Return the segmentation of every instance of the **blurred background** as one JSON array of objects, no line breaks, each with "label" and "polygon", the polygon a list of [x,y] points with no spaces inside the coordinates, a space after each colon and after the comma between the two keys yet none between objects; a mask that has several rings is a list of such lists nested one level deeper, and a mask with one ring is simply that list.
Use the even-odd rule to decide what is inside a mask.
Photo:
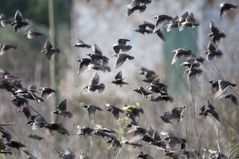
[{"label": "blurred background", "polygon": [[[147,7],[146,11],[141,14],[136,11],[132,16],[127,16],[126,11],[130,0],[90,0],[87,4],[87,0],[55,0],[54,7],[54,14],[56,33],[56,45],[61,51],[57,68],[59,75],[57,87],[60,91],[60,100],[68,99],[68,106],[70,111],[74,112],[74,117],[68,120],[60,119],[70,131],[71,137],[52,136],[45,129],[33,133],[43,135],[46,139],[39,143],[28,139],[26,135],[33,132],[29,126],[25,125],[26,119],[13,105],[8,94],[1,90],[0,97],[1,103],[0,112],[1,122],[15,122],[16,124],[7,128],[17,140],[25,144],[39,159],[52,158],[57,158],[56,150],[62,151],[69,148],[78,155],[82,153],[88,154],[90,158],[104,159],[109,158],[115,158],[116,153],[110,150],[106,143],[96,138],[92,137],[93,147],[89,139],[74,134],[76,125],[91,126],[98,124],[117,130],[119,129],[120,121],[115,121],[111,113],[97,113],[93,123],[89,120],[87,112],[80,107],[81,103],[94,104],[103,108],[107,102],[122,107],[126,104],[138,104],[145,110],[140,119],[140,125],[146,127],[151,126],[159,131],[172,131],[179,136],[187,138],[190,149],[196,149],[200,147],[218,150],[218,141],[222,152],[229,155],[233,148],[238,145],[239,138],[238,115],[238,109],[229,102],[215,100],[214,105],[221,116],[222,122],[218,123],[209,119],[203,119],[199,116],[195,117],[198,125],[199,136],[195,135],[195,125],[194,121],[195,116],[191,115],[192,110],[187,110],[187,121],[171,124],[166,124],[160,119],[160,115],[176,106],[184,106],[190,103],[190,97],[185,85],[184,69],[180,66],[179,62],[174,66],[170,65],[173,55],[171,51],[180,47],[191,49],[194,53],[205,57],[204,53],[208,42],[209,22],[213,21],[227,36],[220,44],[219,48],[224,52],[223,58],[216,59],[215,63],[225,79],[237,84],[239,79],[238,46],[239,37],[237,32],[239,28],[239,18],[238,11],[229,12],[221,22],[219,18],[219,4],[224,1],[218,0],[154,0]],[[40,52],[46,39],[49,39],[49,0],[1,0],[0,13],[3,13],[12,18],[17,10],[20,10],[25,18],[29,20],[31,24],[30,28],[44,34],[44,36],[34,40],[27,39],[24,35],[28,28],[15,33],[11,27],[0,28],[0,43],[8,43],[17,45],[18,49],[15,51],[0,57],[0,68],[6,70],[20,78],[25,86],[34,85],[41,87],[51,87],[50,78],[50,63]],[[123,66],[108,73],[99,72],[101,80],[106,86],[104,93],[85,93],[83,89],[89,82],[94,72],[93,70],[83,72],[80,76],[76,75],[79,67],[76,59],[85,57],[90,50],[75,48],[74,45],[79,38],[92,45],[97,44],[102,50],[104,55],[112,57],[114,53],[112,46],[120,38],[130,39],[131,49],[128,54],[135,56],[135,60],[126,62]],[[143,35],[135,32],[134,29],[145,21],[154,22],[153,16],[157,14],[166,14],[171,16],[182,15],[185,11],[192,12],[201,25],[197,28],[188,28],[181,32],[176,29],[170,32],[166,32],[166,28],[162,28],[166,40],[164,43],[157,35]],[[160,81],[168,85],[169,93],[174,99],[174,103],[154,103],[144,99],[132,90],[140,86],[146,86],[139,74],[140,67],[145,67],[153,70],[160,76]],[[194,82],[193,93],[196,103],[196,112],[208,100],[213,99],[210,89],[209,80],[219,80],[211,64],[206,61],[203,65],[203,74]],[[31,103],[38,110],[50,121],[52,116],[51,111],[54,103],[52,97],[40,104]],[[129,85],[120,88],[110,83],[120,69]],[[117,158],[135,158],[139,149],[124,148]],[[141,148],[155,158],[164,153],[151,147],[148,146]],[[18,158],[27,158],[24,154],[16,153]],[[112,68],[116,59],[112,58],[109,63]],[[237,0],[229,2],[239,4]],[[189,124],[189,130],[184,126]],[[55,137],[60,139],[55,143]]]}]

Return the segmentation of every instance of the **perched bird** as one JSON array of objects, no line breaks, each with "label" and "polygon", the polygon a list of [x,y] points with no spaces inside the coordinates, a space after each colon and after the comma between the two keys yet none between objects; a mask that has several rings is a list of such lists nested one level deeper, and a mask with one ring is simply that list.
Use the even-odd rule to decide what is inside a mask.
[{"label": "perched bird", "polygon": [[74,45],[75,47],[86,48],[91,48],[91,45],[85,43],[83,40],[79,39],[78,39],[76,43]]},{"label": "perched bird", "polygon": [[41,98],[46,99],[54,93],[57,92],[51,88],[45,87],[41,88],[40,87],[41,92],[40,95],[41,93]]},{"label": "perched bird", "polygon": [[209,81],[209,84],[210,82],[212,88],[212,92],[216,92],[215,97],[216,98],[220,97],[222,94],[226,89],[226,88],[231,87],[236,87],[236,84],[230,82],[230,81],[223,80],[219,80],[217,81]]},{"label": "perched bird", "polygon": [[225,2],[223,3],[221,3],[220,6],[220,19],[222,19],[223,14],[232,9],[237,9],[238,6],[234,4]]},{"label": "perched bird", "polygon": [[144,88],[143,87],[139,87],[139,88],[132,90],[142,95],[146,98],[149,97],[147,96],[154,93],[148,91]]},{"label": "perched bird", "polygon": [[86,109],[88,112],[89,117],[92,117],[95,113],[97,111],[103,111],[100,107],[90,104],[83,104],[82,107]]},{"label": "perched bird", "polygon": [[178,26],[179,22],[179,18],[180,17],[176,16],[166,25],[167,29],[166,28],[167,32],[173,31],[171,30],[174,28],[178,28],[179,24]]},{"label": "perched bird", "polygon": [[43,49],[41,50],[41,54],[42,52],[45,56],[46,54],[47,59],[50,60],[51,60],[52,55],[57,54],[55,53],[60,53],[60,50],[57,48],[53,49],[53,47],[49,40],[47,40],[44,45]]},{"label": "perched bird", "polygon": [[67,99],[63,100],[60,104],[57,105],[57,109],[53,111],[53,113],[64,116],[65,117],[71,118],[73,116],[71,112],[67,111]]},{"label": "perched bird", "polygon": [[189,49],[183,48],[179,48],[172,51],[172,53],[174,53],[174,54],[171,64],[177,63],[175,62],[182,56],[187,57],[192,56],[192,51]]},{"label": "perched bird", "polygon": [[194,17],[193,13],[189,13],[191,14],[188,14],[186,18],[179,22],[179,26],[177,27],[179,27],[179,31],[183,31],[186,27],[190,27],[194,28],[198,26],[199,26],[199,24]]},{"label": "perched bird", "polygon": [[123,85],[128,85],[128,83],[124,81],[122,75],[122,71],[119,71],[116,75],[114,79],[116,79],[112,81],[113,84],[118,85],[121,87]]},{"label": "perched bird", "polygon": [[89,85],[87,85],[84,89],[91,92],[95,92],[97,89],[99,93],[103,92],[105,88],[105,85],[102,83],[100,83],[100,78],[98,74],[99,73],[94,72],[96,73],[94,73]]},{"label": "perched bird", "polygon": [[17,10],[14,17],[13,22],[12,20],[11,24],[13,27],[15,32],[16,32],[23,27],[25,27],[29,25],[29,22],[25,19],[23,18],[22,13],[18,10]]},{"label": "perched bird", "polygon": [[1,48],[0,52],[0,56],[4,55],[6,53],[11,50],[16,50],[17,48],[17,46],[9,44],[1,44],[0,47]]},{"label": "perched bird", "polygon": [[108,104],[106,104],[106,110],[112,113],[115,118],[118,119],[120,114],[120,113],[124,113],[124,111],[123,110],[119,108],[114,105]]},{"label": "perched bird", "polygon": [[131,41],[127,39],[118,39],[118,43],[114,44],[113,47],[114,50],[116,54],[115,56],[117,57],[120,51],[125,52],[129,51],[132,47],[131,45],[127,45],[127,42]]},{"label": "perched bird", "polygon": [[28,39],[32,39],[37,38],[43,35],[42,33],[34,31],[28,30],[27,34],[26,32],[25,34]]},{"label": "perched bird", "polygon": [[185,72],[187,76],[187,80],[190,81],[196,77],[197,76],[201,75],[203,71],[201,70],[203,69],[198,68],[194,68],[193,67],[186,69]]},{"label": "perched bird", "polygon": [[115,69],[116,67],[116,69],[123,65],[126,60],[128,59],[129,60],[133,60],[134,58],[134,57],[127,54],[122,53],[120,54],[119,54],[116,62],[114,66]]}]

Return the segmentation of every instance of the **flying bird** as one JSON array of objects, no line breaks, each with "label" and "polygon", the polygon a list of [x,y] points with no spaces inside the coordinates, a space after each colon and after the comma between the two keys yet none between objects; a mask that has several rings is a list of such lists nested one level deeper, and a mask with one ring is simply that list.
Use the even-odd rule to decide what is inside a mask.
[{"label": "flying bird", "polygon": [[223,14],[232,9],[236,9],[239,7],[236,5],[231,3],[223,2],[225,3],[221,3],[220,6],[220,19],[222,19]]},{"label": "flying bird", "polygon": [[60,50],[57,48],[53,49],[53,47],[49,40],[47,40],[44,45],[43,49],[41,50],[41,54],[42,53],[46,56],[48,60],[51,60],[52,55],[57,54],[55,53],[60,53]]},{"label": "flying bird", "polygon": [[133,60],[134,58],[134,57],[127,54],[122,53],[120,54],[119,54],[116,62],[114,66],[115,69],[116,67],[116,69],[123,65],[126,60],[128,59],[129,60]]},{"label": "flying bird", "polygon": [[98,73],[95,72],[93,75],[93,76],[89,84],[90,85],[87,85],[84,89],[91,92],[95,92],[97,89],[99,93],[103,92],[105,88],[105,85],[102,83],[100,83],[100,78],[98,74]]},{"label": "flying bird", "polygon": [[128,83],[124,81],[122,75],[122,71],[119,71],[116,75],[114,79],[116,79],[112,81],[113,84],[118,85],[121,87],[123,85],[128,85]]},{"label": "flying bird", "polygon": [[106,104],[106,110],[112,113],[115,118],[118,119],[119,119],[119,117],[120,113],[124,113],[124,111],[123,110],[119,108],[114,105],[108,104]]},{"label": "flying bird", "polygon": [[16,32],[20,29],[29,25],[29,22],[25,19],[23,18],[22,13],[18,10],[17,10],[14,17],[13,22],[12,20],[11,24],[13,27],[15,32]]},{"label": "flying bird", "polygon": [[103,111],[100,107],[90,104],[83,104],[82,107],[86,109],[88,112],[89,117],[92,117],[96,112],[97,111]]},{"label": "flying bird", "polygon": [[67,99],[63,100],[60,104],[57,105],[57,109],[53,111],[54,114],[61,115],[65,117],[71,118],[73,116],[71,112],[67,111]]},{"label": "flying bird", "polygon": [[127,45],[127,42],[131,41],[127,39],[118,39],[118,43],[114,44],[113,47],[114,50],[116,54],[115,56],[117,57],[120,51],[125,52],[129,51],[132,47],[131,45]]}]

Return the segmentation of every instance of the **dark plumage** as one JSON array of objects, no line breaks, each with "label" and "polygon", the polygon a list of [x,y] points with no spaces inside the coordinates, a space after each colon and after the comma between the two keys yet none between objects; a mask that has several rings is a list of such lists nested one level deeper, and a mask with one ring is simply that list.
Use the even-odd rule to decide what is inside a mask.
[{"label": "dark plumage", "polygon": [[210,31],[208,35],[209,38],[211,38],[212,42],[217,43],[218,43],[221,39],[226,37],[226,34],[224,32],[220,31],[218,27],[214,24],[215,23],[211,21],[210,24]]},{"label": "dark plumage", "polygon": [[114,68],[118,68],[123,65],[126,60],[128,59],[129,60],[133,60],[134,58],[134,57],[127,54],[122,53],[120,54],[119,54],[116,62],[114,66]]},{"label": "dark plumage", "polygon": [[79,135],[87,136],[91,136],[93,131],[95,130],[89,127],[83,127],[79,125],[77,125],[76,130],[76,134]]},{"label": "dark plumage", "polygon": [[116,79],[112,81],[113,84],[118,85],[121,87],[123,85],[128,85],[128,83],[124,81],[122,75],[122,71],[121,71],[117,73],[114,79]]},{"label": "dark plumage", "polygon": [[73,116],[71,112],[67,111],[67,99],[63,100],[60,104],[57,105],[57,109],[53,111],[53,113],[64,116],[65,117],[71,118]]},{"label": "dark plumage", "polygon": [[40,87],[41,92],[40,95],[41,93],[41,98],[46,99],[54,93],[57,92],[51,88],[45,87],[41,88]]},{"label": "dark plumage", "polygon": [[106,110],[112,113],[115,118],[118,119],[120,114],[120,113],[124,113],[124,111],[123,110],[119,108],[114,105],[108,104],[106,104]]},{"label": "dark plumage", "polygon": [[200,111],[199,115],[208,116],[209,114],[214,117],[214,118],[220,122],[219,114],[217,113],[213,105],[208,101],[207,100],[207,104],[202,106],[200,109]]},{"label": "dark plumage", "polygon": [[84,89],[91,92],[95,92],[97,89],[99,93],[103,92],[105,88],[105,85],[102,83],[100,83],[100,78],[98,74],[98,73],[95,72],[89,84],[90,85],[87,85]]},{"label": "dark plumage", "polygon": [[95,113],[97,111],[103,111],[100,107],[90,104],[83,104],[82,107],[86,109],[88,112],[89,117],[92,117]]},{"label": "dark plumage", "polygon": [[46,56],[48,60],[51,60],[52,55],[57,54],[55,53],[60,53],[60,50],[57,48],[53,49],[53,47],[49,40],[47,40],[44,45],[43,49],[41,50],[41,54],[42,53]]},{"label": "dark plumage", "polygon": [[94,66],[92,60],[89,58],[82,58],[77,60],[79,63],[79,67],[78,74],[82,73],[83,71],[91,68]]},{"label": "dark plumage", "polygon": [[152,0],[131,0],[130,4],[127,5],[128,10],[127,11],[127,15],[129,16],[133,14],[136,10],[139,10],[141,12],[145,11],[146,7],[146,5],[152,2]]},{"label": "dark plumage", "polygon": [[144,88],[143,87],[139,87],[139,88],[132,90],[142,95],[146,98],[149,97],[147,96],[154,93],[148,91]]},{"label": "dark plumage", "polygon": [[152,32],[156,32],[159,28],[160,24],[161,24],[166,21],[170,21],[174,18],[173,17],[166,15],[156,15],[153,17],[156,21],[154,29],[155,30]]},{"label": "dark plumage", "polygon": [[225,3],[221,3],[220,6],[220,19],[221,19],[224,13],[232,9],[236,9],[239,7],[236,5],[231,3],[223,2]]},{"label": "dark plumage", "polygon": [[114,44],[113,47],[114,50],[116,54],[115,56],[119,56],[118,55],[120,51],[125,52],[129,51],[132,47],[131,45],[127,45],[127,42],[131,41],[127,39],[118,39],[118,43]]},{"label": "dark plumage", "polygon": [[29,25],[29,22],[23,18],[22,13],[18,10],[17,10],[14,17],[13,22],[12,20],[11,24],[13,27],[15,32],[16,32],[23,27],[25,27]]}]

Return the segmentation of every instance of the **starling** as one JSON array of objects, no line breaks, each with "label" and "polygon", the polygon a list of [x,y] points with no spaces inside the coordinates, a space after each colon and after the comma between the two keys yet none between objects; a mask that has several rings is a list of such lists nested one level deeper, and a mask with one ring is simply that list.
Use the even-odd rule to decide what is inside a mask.
[{"label": "starling", "polygon": [[238,100],[236,96],[232,94],[227,94],[220,97],[221,98],[227,99],[232,101],[231,102],[235,105],[238,106]]},{"label": "starling", "polygon": [[42,87],[44,88],[40,88],[41,92],[40,95],[41,93],[41,98],[46,99],[52,95],[52,94],[56,92],[56,91],[52,89],[47,87]]},{"label": "starling", "polygon": [[166,123],[171,123],[171,117],[172,117],[170,112],[165,112],[164,114],[160,116],[162,120]]},{"label": "starling", "polygon": [[209,43],[207,47],[207,51],[205,53],[207,56],[207,60],[209,61],[213,59],[215,57],[221,57],[223,53],[222,52],[221,50],[217,49],[216,48],[212,43]]},{"label": "starling", "polygon": [[154,93],[148,91],[144,88],[143,87],[139,87],[139,88],[132,90],[142,95],[146,98],[149,97],[147,96]]},{"label": "starling", "polygon": [[22,14],[18,9],[15,14],[14,19],[11,23],[11,24],[14,28],[15,33],[16,32],[23,27],[25,27],[29,25],[29,22],[23,18]]},{"label": "starling", "polygon": [[86,109],[88,112],[89,117],[92,117],[95,113],[97,111],[103,111],[100,107],[90,104],[83,104],[82,107]]},{"label": "starling", "polygon": [[154,29],[153,33],[154,32],[155,32],[159,29],[159,25],[166,21],[170,21],[174,18],[173,17],[166,15],[156,15],[153,17],[156,21]]},{"label": "starling", "polygon": [[177,16],[173,18],[167,25],[167,30],[166,28],[167,32],[169,32],[173,29],[171,28],[178,28],[179,21],[179,17]]},{"label": "starling", "polygon": [[172,53],[174,53],[174,54],[171,64],[177,63],[175,62],[182,56],[187,57],[192,56],[192,51],[188,49],[184,48],[179,48],[172,51]]},{"label": "starling", "polygon": [[185,107],[176,107],[171,110],[171,119],[177,119],[178,122],[182,119],[183,115],[182,116],[183,112],[183,110],[187,107],[183,106]]},{"label": "starling", "polygon": [[78,74],[82,73],[84,70],[92,68],[93,65],[94,67],[92,60],[89,58],[84,58],[76,60],[80,63],[79,66]]},{"label": "starling", "polygon": [[65,128],[64,128],[62,124],[54,123],[49,123],[45,125],[45,128],[48,129],[51,134],[54,132],[57,132],[63,135],[65,135],[69,136],[70,135],[68,130]]},{"label": "starling", "polygon": [[106,108],[108,108],[106,110],[112,113],[115,118],[118,119],[119,118],[119,114],[121,113],[125,113],[124,112],[123,110],[119,108],[114,105],[108,104],[106,104]]},{"label": "starling", "polygon": [[149,83],[153,82],[155,79],[156,78],[158,77],[156,73],[152,70],[150,70],[144,67],[141,67],[140,72],[140,74],[145,76],[145,79],[143,79],[144,82]]},{"label": "starling", "polygon": [[146,5],[151,3],[153,1],[151,0],[131,0],[130,4],[127,5],[128,10],[127,11],[128,16],[129,16],[135,12],[137,10],[139,10],[141,12],[145,11],[146,7]]},{"label": "starling", "polygon": [[93,131],[94,131],[94,129],[87,127],[82,127],[79,125],[77,125],[76,130],[76,134],[79,135],[87,136],[91,136]]},{"label": "starling", "polygon": [[209,114],[214,117],[214,118],[220,122],[220,120],[219,116],[214,107],[208,100],[207,103],[207,104],[202,106],[200,109],[200,111],[199,115],[208,116]]},{"label": "starling", "polygon": [[238,6],[234,4],[223,2],[225,3],[221,3],[220,6],[221,10],[220,8],[220,19],[222,19],[223,14],[231,9],[237,9]]},{"label": "starling", "polygon": [[0,52],[0,56],[4,55],[6,53],[11,50],[15,50],[18,48],[14,45],[8,44],[2,44],[0,45],[1,51]]},{"label": "starling", "polygon": [[134,57],[127,54],[122,53],[120,54],[119,55],[116,62],[114,66],[114,68],[118,68],[123,65],[126,60],[128,59],[129,60],[133,60],[134,58]]},{"label": "starling", "polygon": [[131,119],[134,123],[137,123],[136,118],[140,117],[141,116],[139,115],[144,113],[144,110],[141,108],[136,106],[130,105],[125,105],[127,106],[123,107],[123,109],[127,117]]},{"label": "starling", "polygon": [[5,145],[9,147],[18,149],[18,150],[24,147],[25,147],[25,145],[17,141],[15,141],[11,139],[11,140],[6,142]]},{"label": "starling", "polygon": [[163,101],[173,103],[174,99],[166,93],[165,93],[158,95],[154,96],[152,95],[150,99],[151,101],[156,102]]},{"label": "starling", "polygon": [[65,117],[71,118],[72,117],[72,113],[68,111],[67,110],[67,99],[63,100],[60,104],[57,105],[57,109],[53,111],[53,113],[64,116]]},{"label": "starling", "polygon": [[114,83],[112,84],[119,85],[121,87],[123,85],[128,85],[128,83],[124,81],[122,75],[122,71],[121,71],[117,73],[115,77],[115,80],[111,82]]},{"label": "starling", "polygon": [[117,57],[120,51],[125,52],[129,51],[132,47],[131,45],[127,45],[127,42],[131,41],[127,39],[118,39],[118,43],[114,44],[113,47],[114,50],[116,54],[115,56]]},{"label": "starling", "polygon": [[76,43],[74,45],[75,47],[86,48],[91,48],[91,45],[85,43],[83,40],[79,39],[78,39]]},{"label": "starling", "polygon": [[28,39],[32,39],[37,38],[43,35],[42,33],[29,30],[27,31],[29,32],[25,33],[25,34]]},{"label": "starling", "polygon": [[218,43],[221,39],[226,37],[225,33],[220,31],[218,27],[214,24],[215,23],[211,21],[210,24],[210,33],[208,34],[208,38],[209,36],[214,43]]},{"label": "starling", "polygon": [[47,59],[50,60],[51,60],[52,55],[57,54],[55,53],[60,53],[60,50],[57,48],[53,49],[53,47],[49,40],[47,40],[44,45],[43,49],[41,50],[41,54],[42,52],[45,56],[46,54]]},{"label": "starling", "polygon": [[98,73],[95,72],[91,80],[90,84],[85,87],[84,89],[91,92],[95,92],[97,89],[99,93],[103,92],[105,88],[105,85],[102,83],[100,83],[100,79]]},{"label": "starling", "polygon": [[198,26],[199,24],[194,17],[193,13],[189,13],[191,14],[188,14],[186,18],[181,22],[180,20],[179,25],[179,31],[183,31],[186,27],[190,27],[194,28]]}]

